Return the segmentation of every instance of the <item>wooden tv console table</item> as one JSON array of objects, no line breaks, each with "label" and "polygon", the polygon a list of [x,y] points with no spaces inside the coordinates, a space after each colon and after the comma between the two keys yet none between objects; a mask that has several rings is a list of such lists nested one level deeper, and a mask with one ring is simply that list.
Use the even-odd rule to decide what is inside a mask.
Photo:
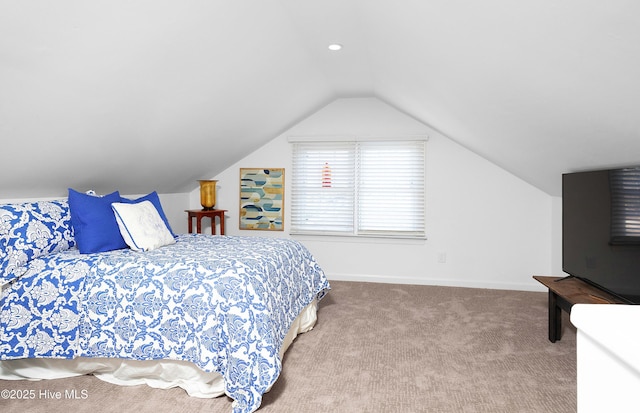
[{"label": "wooden tv console table", "polygon": [[549,312],[549,340],[553,343],[561,339],[562,329],[562,318],[561,309],[571,314],[571,309],[574,304],[625,304],[621,300],[606,292],[577,278],[572,277],[534,276],[532,277],[548,288],[549,292],[548,304]]}]

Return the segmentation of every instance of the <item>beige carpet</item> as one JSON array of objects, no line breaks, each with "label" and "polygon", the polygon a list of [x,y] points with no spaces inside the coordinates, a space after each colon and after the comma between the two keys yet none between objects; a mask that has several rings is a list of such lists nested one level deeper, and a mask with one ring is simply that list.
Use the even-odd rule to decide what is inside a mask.
[{"label": "beige carpet", "polygon": [[[562,340],[553,344],[547,340],[547,293],[441,287],[342,282],[333,281],[331,293],[321,303],[318,323],[314,330],[299,337],[285,356],[283,373],[270,393],[266,394],[259,413],[339,412],[562,412],[576,412],[575,330],[566,319]],[[226,397],[208,400],[189,398],[182,389],[158,390],[144,386],[120,387],[105,383],[91,376],[42,382],[0,381],[0,389],[36,390],[36,400],[0,400],[0,412],[134,412],[138,413],[185,412],[231,413],[231,400]],[[79,399],[45,399],[44,393],[74,391]]]}]

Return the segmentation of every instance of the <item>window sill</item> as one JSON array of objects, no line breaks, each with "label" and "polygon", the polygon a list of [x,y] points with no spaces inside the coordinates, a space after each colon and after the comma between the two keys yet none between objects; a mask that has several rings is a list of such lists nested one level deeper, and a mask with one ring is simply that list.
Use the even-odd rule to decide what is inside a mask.
[{"label": "window sill", "polygon": [[393,236],[371,235],[351,235],[335,234],[331,233],[323,234],[316,233],[312,234],[308,233],[290,233],[289,235],[298,240],[325,242],[364,243],[374,243],[378,244],[382,243],[397,244],[409,244],[414,245],[419,244],[423,244],[427,241],[426,237]]}]

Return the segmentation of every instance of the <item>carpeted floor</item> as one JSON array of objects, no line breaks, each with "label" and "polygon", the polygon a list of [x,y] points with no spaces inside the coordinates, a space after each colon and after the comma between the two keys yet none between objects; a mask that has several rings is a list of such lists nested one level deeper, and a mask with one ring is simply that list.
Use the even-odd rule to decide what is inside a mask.
[{"label": "carpeted floor", "polygon": [[[553,344],[547,340],[547,293],[445,287],[345,282],[332,281],[332,290],[320,305],[318,322],[314,330],[298,337],[285,356],[283,372],[271,391],[264,398],[260,413],[343,412],[492,412],[560,412],[576,412],[576,362],[575,331],[565,314],[563,339]],[[189,398],[182,389],[156,390],[145,386],[121,387],[105,383],[91,376],[41,382],[0,381],[0,390],[34,390],[34,400],[0,399],[0,412],[66,413],[70,411],[158,413],[165,412],[231,412],[231,400],[226,397],[208,400]],[[61,399],[52,398],[61,391]]]}]

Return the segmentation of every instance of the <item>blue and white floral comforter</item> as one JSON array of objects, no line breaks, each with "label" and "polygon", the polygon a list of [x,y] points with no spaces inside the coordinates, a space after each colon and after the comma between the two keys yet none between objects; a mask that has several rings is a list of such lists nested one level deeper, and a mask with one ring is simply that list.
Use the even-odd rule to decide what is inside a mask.
[{"label": "blue and white floral comforter", "polygon": [[278,353],[289,327],[300,311],[314,299],[321,299],[330,287],[324,274],[306,248],[290,239],[217,236],[190,234],[179,236],[175,244],[144,253],[125,250],[83,255],[72,249],[37,258],[30,262],[26,273],[5,290],[0,305],[0,359],[37,358],[110,357],[144,360],[167,359],[191,361],[205,371],[216,371],[224,377],[227,394],[235,400],[233,409],[235,413],[254,411],[260,406],[263,394],[276,380],[282,368]]}]

